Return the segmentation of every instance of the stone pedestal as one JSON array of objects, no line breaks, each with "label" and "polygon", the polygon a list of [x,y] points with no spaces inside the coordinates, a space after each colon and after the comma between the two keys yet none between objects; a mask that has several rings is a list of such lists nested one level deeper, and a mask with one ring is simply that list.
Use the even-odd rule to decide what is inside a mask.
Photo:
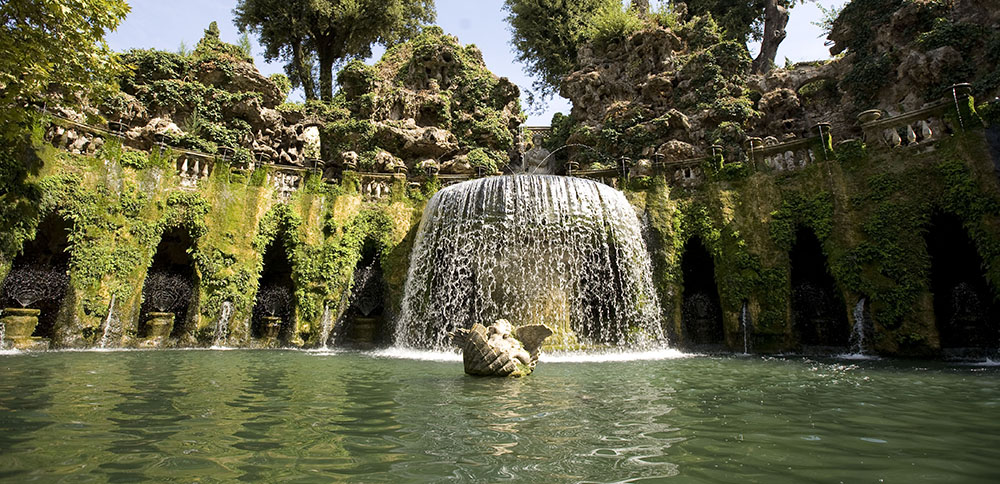
[{"label": "stone pedestal", "polygon": [[277,346],[279,343],[279,338],[282,321],[281,317],[269,316],[262,317],[263,327],[262,342],[264,346]]},{"label": "stone pedestal", "polygon": [[349,332],[347,338],[351,343],[363,349],[374,347],[377,330],[381,322],[379,318],[362,317],[352,318],[349,328]]},{"label": "stone pedestal", "polygon": [[5,347],[26,350],[43,350],[48,348],[49,343],[47,339],[38,337],[31,337],[38,323],[38,317],[41,311],[36,309],[6,308],[0,321],[4,327],[4,338],[3,342]]},{"label": "stone pedestal", "polygon": [[146,329],[146,337],[140,345],[144,347],[161,347],[171,333],[174,325],[175,313],[169,313],[151,312],[147,314]]}]

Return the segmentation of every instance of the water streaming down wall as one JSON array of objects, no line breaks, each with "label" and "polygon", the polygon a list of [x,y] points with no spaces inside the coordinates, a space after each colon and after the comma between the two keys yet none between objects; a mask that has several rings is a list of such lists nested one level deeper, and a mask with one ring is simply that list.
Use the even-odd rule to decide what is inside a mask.
[{"label": "water streaming down wall", "polygon": [[649,345],[665,343],[660,311],[651,277],[651,266],[635,211],[622,194],[611,187],[588,180],[558,176],[518,175],[474,180],[445,188],[433,197],[425,210],[411,256],[411,262],[395,338],[397,345],[424,348],[447,348],[449,331],[478,322],[486,325],[504,317],[516,325],[543,323],[557,330],[554,343],[568,347],[579,345]]}]

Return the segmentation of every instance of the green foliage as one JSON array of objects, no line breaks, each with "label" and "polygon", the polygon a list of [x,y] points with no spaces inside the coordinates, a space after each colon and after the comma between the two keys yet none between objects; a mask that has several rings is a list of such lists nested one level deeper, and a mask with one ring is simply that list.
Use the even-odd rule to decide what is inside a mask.
[{"label": "green foliage", "polygon": [[124,167],[140,170],[146,168],[149,162],[149,159],[146,153],[137,151],[125,151],[121,156],[119,162]]},{"label": "green foliage", "polygon": [[486,151],[480,148],[478,148],[468,153],[468,161],[472,167],[481,169],[488,174],[493,173],[497,171],[497,164],[494,158]]},{"label": "green foliage", "polygon": [[807,227],[812,230],[820,241],[826,240],[831,234],[833,227],[833,202],[831,194],[827,192],[823,192],[807,195],[791,192],[783,198],[780,209],[771,213],[770,232],[771,239],[784,251],[790,250],[795,242],[796,229],[801,226]]},{"label": "green foliage", "polygon": [[278,88],[281,93],[281,98],[286,99],[291,91],[293,87],[291,82],[286,74],[277,73],[272,75],[268,77]]},{"label": "green foliage", "polygon": [[690,49],[694,51],[706,49],[714,45],[718,44],[724,40],[724,33],[722,29],[710,13],[705,13],[707,14],[695,16],[681,27],[678,34],[687,41]]},{"label": "green foliage", "polygon": [[557,93],[562,77],[577,69],[577,49],[587,40],[583,34],[593,16],[599,11],[612,5],[622,6],[620,2],[613,0],[586,0],[569,2],[556,0],[505,0],[504,7],[508,13],[507,20],[510,24],[518,61],[524,65],[527,72],[534,77],[533,88],[540,99],[546,99]]},{"label": "green foliage", "polygon": [[213,21],[208,28],[204,32],[204,36],[198,43],[192,55],[196,59],[221,59],[231,61],[229,62],[238,61],[253,63],[253,59],[249,50],[249,38],[246,45],[233,45],[222,41],[220,37],[220,31],[216,22]]},{"label": "green foliage", "polygon": [[150,49],[146,50],[134,49],[118,55],[120,62],[128,68],[121,78],[122,87],[127,89],[140,85],[170,79],[181,79],[185,77],[190,67],[189,61],[185,55]]},{"label": "green foliage", "polygon": [[252,49],[252,45],[248,35],[246,32],[243,32],[239,38],[237,46],[245,58],[252,59],[253,57]]},{"label": "green foliage", "polygon": [[841,80],[841,88],[853,95],[858,106],[869,106],[873,104],[880,90],[888,84],[893,78],[891,74],[895,63],[890,55],[884,54],[857,58],[851,69]]},{"label": "green foliage", "polygon": [[96,93],[98,97],[114,90],[113,79],[122,66],[111,55],[103,36],[108,32],[114,30],[129,11],[129,6],[121,0],[8,0],[0,4],[0,53],[0,87],[0,137],[3,144],[9,143],[30,127],[33,110],[27,107],[27,103],[40,103],[43,97],[54,91],[66,95],[64,102],[73,103],[84,93]]},{"label": "green foliage", "polygon": [[622,6],[611,3],[601,6],[589,20],[583,32],[583,38],[599,46],[604,46],[623,40],[643,27],[643,21],[630,10],[623,10]]},{"label": "green foliage", "polygon": [[341,88],[341,92],[346,96],[347,100],[352,101],[371,91],[375,87],[377,80],[377,73],[375,68],[366,64],[361,60],[355,59],[347,64],[338,74],[337,80]]},{"label": "green foliage", "polygon": [[413,36],[424,23],[433,21],[435,17],[433,0],[318,0],[307,2],[292,2],[273,0],[240,0],[234,10],[235,22],[242,31],[258,32],[260,43],[266,48],[265,57],[269,59],[281,58],[287,61],[300,78],[313,76],[307,53],[314,54],[319,63],[320,93],[323,99],[329,101],[333,99],[333,81],[332,72],[334,64],[351,59],[361,59],[371,56],[374,43],[390,46]]}]

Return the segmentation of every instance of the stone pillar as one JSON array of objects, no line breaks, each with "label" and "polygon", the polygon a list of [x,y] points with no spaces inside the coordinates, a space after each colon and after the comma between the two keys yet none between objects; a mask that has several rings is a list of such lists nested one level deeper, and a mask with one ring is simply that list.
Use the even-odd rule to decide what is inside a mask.
[{"label": "stone pillar", "polygon": [[175,313],[149,312],[146,324],[146,338],[140,345],[144,347],[160,347],[172,332],[175,317]]}]

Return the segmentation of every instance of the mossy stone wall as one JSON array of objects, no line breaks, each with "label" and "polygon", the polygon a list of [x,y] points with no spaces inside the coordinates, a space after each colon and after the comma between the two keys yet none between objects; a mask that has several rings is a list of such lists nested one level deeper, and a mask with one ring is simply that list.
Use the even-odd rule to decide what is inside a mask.
[{"label": "mossy stone wall", "polygon": [[136,345],[144,279],[163,233],[180,228],[194,241],[189,250],[195,265],[195,292],[187,321],[176,322],[185,328],[177,345],[211,345],[224,302],[232,303],[228,344],[242,346],[251,344],[249,324],[263,266],[263,251],[273,240],[281,244],[290,263],[295,290],[295,325],[290,345],[319,344],[320,321],[326,306],[339,313],[351,284],[363,242],[368,237],[378,242],[381,263],[389,281],[391,300],[399,301],[408,263],[409,245],[427,195],[397,179],[392,200],[366,201],[359,195],[355,178],[348,175],[341,184],[328,185],[313,173],[306,173],[301,188],[286,200],[267,182],[270,167],[262,167],[249,177],[232,173],[227,165],[217,161],[211,177],[201,180],[196,188],[182,188],[173,152],[129,152],[112,142],[94,156],[72,155],[37,142],[35,153],[40,168],[28,176],[19,202],[6,204],[4,224],[25,229],[8,232],[0,258],[0,277],[5,277],[24,242],[35,236],[35,228],[46,215],[55,214],[70,225],[70,284],[53,337],[55,347],[85,347],[97,345],[114,298],[114,313],[121,321],[122,331],[113,335],[113,345]]}]

